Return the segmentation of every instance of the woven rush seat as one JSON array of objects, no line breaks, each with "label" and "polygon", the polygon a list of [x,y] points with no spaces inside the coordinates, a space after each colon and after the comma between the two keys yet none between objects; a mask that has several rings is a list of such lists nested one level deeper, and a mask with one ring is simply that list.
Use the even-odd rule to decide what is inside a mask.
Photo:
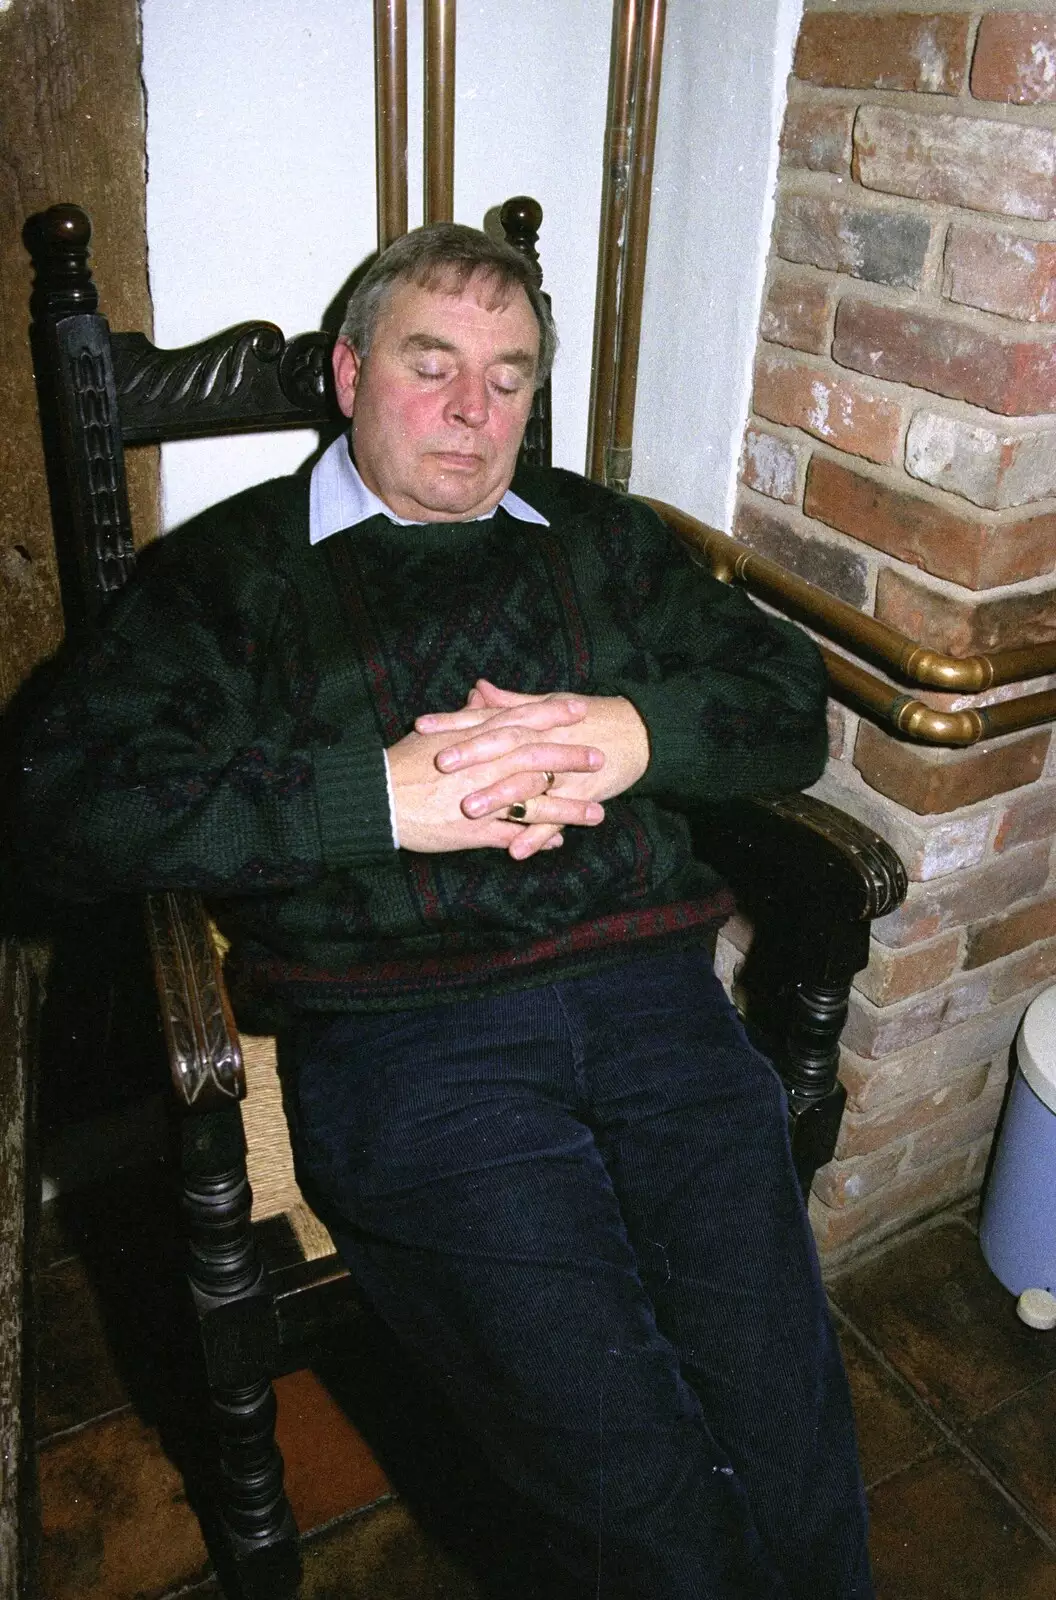
[{"label": "woven rush seat", "polygon": [[335,1254],[335,1248],[329,1232],[307,1204],[297,1185],[283,1105],[282,1087],[277,1066],[276,1040],[269,1036],[240,1034],[247,1095],[241,1109],[247,1144],[247,1172],[253,1196],[251,1217],[254,1225],[283,1215],[295,1235],[305,1261],[313,1261]]}]

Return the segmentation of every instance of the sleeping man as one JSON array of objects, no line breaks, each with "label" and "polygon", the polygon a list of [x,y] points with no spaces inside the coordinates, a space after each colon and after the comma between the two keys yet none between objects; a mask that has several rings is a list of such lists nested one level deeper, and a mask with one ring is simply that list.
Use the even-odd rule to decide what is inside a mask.
[{"label": "sleeping man", "polygon": [[695,566],[649,509],[565,471],[516,469],[530,404],[554,357],[554,325],[523,258],[474,230],[446,223],[410,232],[384,252],[353,294],[333,358],[337,395],[351,426],[306,477],[281,478],[240,494],[169,537],[109,612],[104,628],[62,683],[28,750],[24,819],[38,878],[66,897],[176,887],[200,888],[231,945],[227,973],[241,1018],[281,1029],[292,1068],[291,1132],[300,1177],[363,1291],[442,1394],[535,1526],[558,1592],[623,1600],[841,1600],[872,1595],[851,1407],[789,1151],[784,1093],[771,1066],[752,1049],[712,970],[708,950],[730,898],[692,849],[687,815],[703,803],[809,785],[825,763],[825,674],[811,641]]}]

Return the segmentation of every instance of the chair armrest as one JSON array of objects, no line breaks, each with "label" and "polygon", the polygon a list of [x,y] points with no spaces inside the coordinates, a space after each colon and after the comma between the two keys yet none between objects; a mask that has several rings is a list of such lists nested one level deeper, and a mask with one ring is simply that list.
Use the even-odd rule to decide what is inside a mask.
[{"label": "chair armrest", "polygon": [[699,853],[721,871],[734,890],[752,902],[786,902],[797,916],[830,923],[867,923],[898,908],[908,891],[904,865],[888,843],[865,825],[828,803],[802,793],[778,798],[745,800],[701,811],[694,818],[695,845]]},{"label": "chair armrest", "polygon": [[148,895],[144,910],[174,1088],[183,1106],[209,1112],[244,1098],[245,1084],[240,1043],[207,914],[198,895],[187,890]]},{"label": "chair armrest", "polygon": [[702,811],[693,818],[697,851],[723,874],[753,927],[752,944],[737,981],[737,1004],[743,1008],[749,1032],[774,1063],[788,1092],[794,1162],[804,1193],[808,1192],[818,1167],[832,1158],[846,1094],[838,1080],[839,1040],[846,1019],[853,976],[868,962],[870,922],[896,909],[907,893],[905,867],[886,841],[852,817],[811,796],[796,794],[776,799],[754,799]]}]

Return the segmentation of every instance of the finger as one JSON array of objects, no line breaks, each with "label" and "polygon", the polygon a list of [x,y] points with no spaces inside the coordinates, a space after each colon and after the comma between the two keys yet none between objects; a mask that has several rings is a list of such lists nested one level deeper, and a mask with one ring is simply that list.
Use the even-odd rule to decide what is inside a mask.
[{"label": "finger", "polygon": [[596,747],[585,745],[529,742],[535,731],[514,726],[505,728],[489,727],[468,741],[447,746],[435,757],[435,764],[441,772],[453,772],[468,767],[497,761],[516,752],[517,769],[537,771],[599,771],[604,765],[604,753]]},{"label": "finger", "polygon": [[[564,842],[561,829],[555,825],[544,823],[534,825],[516,824],[496,818],[489,818],[480,826],[487,831],[482,834],[480,841],[491,848],[500,848],[513,855],[514,859],[523,859],[541,849],[559,848]],[[529,848],[525,851],[526,842]]]},{"label": "finger", "polygon": [[[475,819],[504,812],[511,804],[532,801],[551,790],[550,771],[532,766],[505,773],[494,781],[464,795],[460,804],[463,815]],[[578,794],[574,796],[578,803],[590,797]]]},{"label": "finger", "polygon": [[563,846],[564,840],[562,830],[553,824],[543,823],[533,825],[515,824],[495,818],[486,820],[481,826],[486,830],[483,841],[490,847],[504,849],[516,859],[524,859],[540,850],[552,850]]},{"label": "finger", "polygon": [[486,707],[486,701],[480,690],[475,685],[467,698],[466,704],[467,708],[478,709]]},{"label": "finger", "polygon": [[538,853],[560,847],[564,843],[561,831],[544,825],[521,826],[519,831],[520,837],[512,841],[508,848],[508,853],[514,860],[525,860]]},{"label": "finger", "polygon": [[588,827],[597,826],[605,820],[605,808],[597,801],[576,799],[548,793],[528,802],[528,818],[531,825],[550,823],[563,828],[567,826]]},{"label": "finger", "polygon": [[455,711],[423,714],[415,720],[415,730],[421,734],[456,732],[486,725],[491,728],[521,726],[543,731],[556,727],[572,725],[586,717],[587,705],[581,698],[568,696],[549,696],[535,701],[501,711],[470,706]]},{"label": "finger", "polygon": [[527,728],[542,731],[557,727],[574,725],[586,718],[588,707],[585,701],[576,697],[564,696],[549,696],[542,699],[499,711],[492,709],[486,715],[487,726],[492,729],[515,727]]},{"label": "finger", "polygon": [[479,697],[479,703],[495,710],[516,710],[553,700],[584,701],[584,715],[587,709],[585,697],[563,689],[552,690],[545,694],[526,694],[521,692],[502,689],[487,679],[479,678],[471,693],[473,697]]},{"label": "finger", "polygon": [[484,703],[495,708],[513,707],[546,697],[526,694],[516,691],[504,689],[482,677],[477,680],[475,688],[480,694]]},{"label": "finger", "polygon": [[560,826],[596,826],[605,819],[604,807],[597,801],[574,798],[552,793],[530,795],[523,798],[503,801],[496,792],[484,791],[468,797],[462,802],[462,813],[476,820],[490,816],[507,818],[511,806],[524,806],[526,810],[524,818],[510,818],[522,826],[544,823]]},{"label": "finger", "polygon": [[494,711],[468,705],[455,711],[424,714],[416,718],[414,723],[415,731],[424,734],[455,732],[480,726],[491,721],[496,714]]}]

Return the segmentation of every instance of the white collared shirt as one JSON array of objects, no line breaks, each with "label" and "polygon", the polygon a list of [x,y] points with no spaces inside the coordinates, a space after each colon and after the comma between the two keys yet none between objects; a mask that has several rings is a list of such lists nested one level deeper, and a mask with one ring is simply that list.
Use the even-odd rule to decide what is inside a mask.
[{"label": "white collared shirt", "polygon": [[[425,525],[396,515],[364,483],[352,459],[347,434],[342,434],[326,450],[314,467],[310,478],[309,540],[313,546],[336,533],[381,514],[398,526]],[[549,520],[508,489],[498,503],[513,517],[525,522],[549,527]],[[390,815],[394,848],[399,848],[395,800],[387,750],[384,756]],[[493,518],[496,506],[474,521]]]},{"label": "white collared shirt", "polygon": [[[364,483],[351,457],[347,434],[342,434],[323,454],[312,471],[310,483],[309,538],[312,545],[381,513],[397,526],[425,525],[413,519],[402,518],[389,509]],[[548,519],[508,489],[498,503],[513,517],[525,522],[549,527]],[[473,520],[488,520],[494,516],[496,508]]]}]

